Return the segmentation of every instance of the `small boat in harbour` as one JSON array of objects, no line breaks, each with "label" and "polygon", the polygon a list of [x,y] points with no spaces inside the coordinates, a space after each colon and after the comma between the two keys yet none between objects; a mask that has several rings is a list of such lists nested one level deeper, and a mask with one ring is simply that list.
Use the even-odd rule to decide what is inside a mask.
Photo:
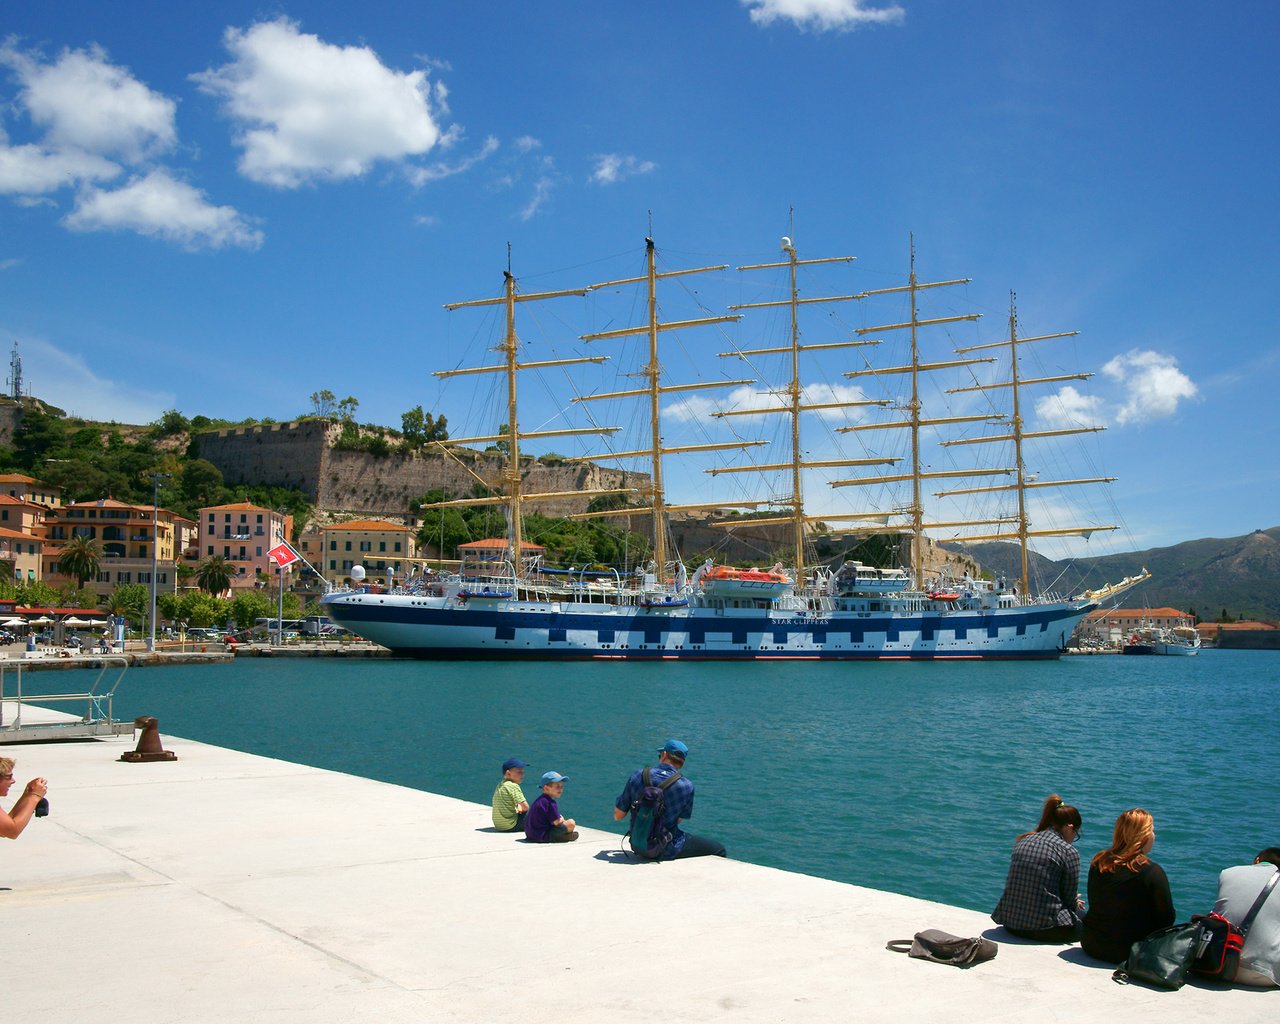
[{"label": "small boat in harbour", "polygon": [[1173,628],[1153,627],[1141,627],[1133,632],[1122,645],[1121,652],[1128,655],[1193,656],[1198,654],[1202,646],[1200,636],[1193,626],[1178,626]]}]

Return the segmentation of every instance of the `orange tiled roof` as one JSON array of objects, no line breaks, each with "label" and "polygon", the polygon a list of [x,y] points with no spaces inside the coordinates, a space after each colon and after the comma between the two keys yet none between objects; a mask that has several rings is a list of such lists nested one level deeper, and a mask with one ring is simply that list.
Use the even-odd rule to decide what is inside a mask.
[{"label": "orange tiled roof", "polygon": [[410,527],[405,526],[387,521],[375,520],[352,520],[331,524],[323,529],[328,530],[349,530],[413,532]]},{"label": "orange tiled roof", "polygon": [[[503,550],[511,546],[507,539],[497,538],[489,539],[479,540],[458,545],[459,550]],[[527,550],[546,550],[543,546],[527,542],[522,542],[522,549]]]},{"label": "orange tiled roof", "polygon": [[1190,613],[1170,607],[1157,608],[1098,610],[1090,613],[1088,618],[1092,619],[1115,618],[1168,618],[1174,617],[1191,618]]},{"label": "orange tiled roof", "polygon": [[273,510],[259,506],[246,501],[239,502],[201,508],[199,512],[224,511],[228,511],[232,510],[241,511],[255,511],[271,513]]},{"label": "orange tiled roof", "polygon": [[0,537],[31,541],[33,542],[38,541],[44,544],[44,538],[20,531],[0,527]]}]

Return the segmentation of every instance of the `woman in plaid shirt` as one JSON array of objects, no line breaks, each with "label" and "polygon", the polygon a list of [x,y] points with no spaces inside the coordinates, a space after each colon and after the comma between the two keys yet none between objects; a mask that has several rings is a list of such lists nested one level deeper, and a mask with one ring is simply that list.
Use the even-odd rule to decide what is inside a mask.
[{"label": "woman in plaid shirt", "polygon": [[1084,903],[1079,897],[1080,857],[1074,845],[1081,832],[1081,816],[1076,808],[1065,804],[1057,794],[1052,794],[1045,801],[1040,822],[1035,831],[1021,835],[1016,840],[1003,894],[991,915],[992,919],[1015,935],[1042,942],[1068,943],[1079,940]]}]

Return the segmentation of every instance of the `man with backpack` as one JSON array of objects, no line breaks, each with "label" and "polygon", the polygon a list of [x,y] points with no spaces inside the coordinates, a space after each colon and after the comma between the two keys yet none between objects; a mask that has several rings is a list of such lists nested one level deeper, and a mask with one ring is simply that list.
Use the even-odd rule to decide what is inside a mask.
[{"label": "man with backpack", "polygon": [[658,752],[658,765],[634,771],[615,804],[614,817],[618,822],[630,816],[629,836],[632,850],[640,857],[652,860],[726,855],[725,847],[714,840],[686,833],[680,829],[680,823],[693,815],[694,784],[681,773],[689,748],[682,742],[671,738]]}]

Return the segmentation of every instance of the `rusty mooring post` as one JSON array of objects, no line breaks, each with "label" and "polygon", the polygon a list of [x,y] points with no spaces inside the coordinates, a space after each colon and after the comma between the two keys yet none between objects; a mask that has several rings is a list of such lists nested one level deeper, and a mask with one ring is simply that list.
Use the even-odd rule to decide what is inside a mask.
[{"label": "rusty mooring post", "polygon": [[163,748],[159,732],[157,719],[149,716],[135,718],[134,728],[141,731],[135,751],[123,753],[119,760],[132,763],[176,760],[176,754]]}]

